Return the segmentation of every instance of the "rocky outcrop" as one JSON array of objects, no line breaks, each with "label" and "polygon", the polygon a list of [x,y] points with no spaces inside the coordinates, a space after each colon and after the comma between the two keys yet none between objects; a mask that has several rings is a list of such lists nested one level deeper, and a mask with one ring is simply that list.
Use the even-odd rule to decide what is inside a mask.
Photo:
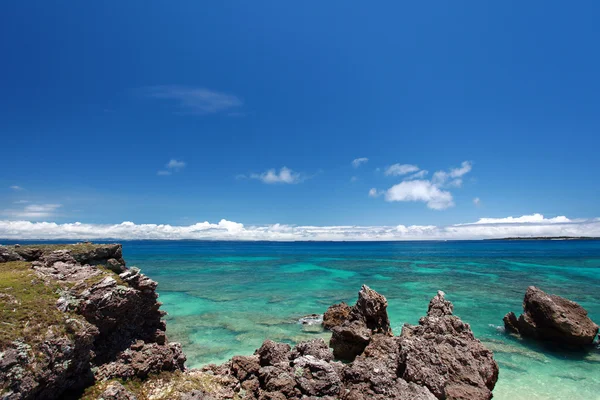
[{"label": "rocky outcrop", "polygon": [[[431,300],[427,314],[417,326],[405,325],[400,336],[393,336],[387,312],[387,299],[367,286],[361,287],[355,306],[343,304],[332,306],[323,317],[323,324],[332,330],[331,347],[321,338],[291,345],[267,340],[251,356],[236,356],[223,365],[210,365],[198,370],[186,370],[180,344],[168,343],[156,292],[156,283],[145,276],[136,268],[126,269],[118,274],[107,268],[107,260],[115,260],[123,266],[120,247],[95,248],[87,243],[82,247],[29,249],[25,247],[0,253],[19,260],[10,267],[23,276],[24,285],[40,284],[54,289],[39,292],[45,295],[54,319],[49,328],[39,329],[35,340],[23,330],[11,343],[0,341],[0,383],[5,400],[42,398],[49,399],[60,398],[65,392],[88,386],[83,393],[83,399],[199,399],[298,400],[302,399],[381,400],[490,399],[498,376],[498,369],[491,352],[475,339],[469,325],[452,315],[453,307],[441,291]],[[13,301],[1,292],[0,301]]]},{"label": "rocky outcrop", "polygon": [[[60,398],[64,391],[86,386],[98,379],[144,377],[153,372],[183,370],[185,358],[178,343],[168,343],[165,333],[165,326],[155,290],[156,283],[145,276],[136,268],[126,269],[120,245],[101,245],[81,244],[59,249],[54,246],[21,246],[2,253],[17,254],[21,261],[29,262],[29,270],[18,270],[14,276],[23,276],[24,289],[34,284],[55,288],[48,292],[56,297],[49,309],[40,311],[59,315],[46,330],[40,329],[35,336],[28,332],[27,320],[12,342],[3,342],[0,365],[0,384],[4,400],[41,398],[48,399]],[[9,274],[11,264],[5,264]],[[125,269],[119,274],[113,272]],[[118,387],[111,392],[118,393]]]},{"label": "rocky outcrop", "polygon": [[420,319],[417,326],[405,325],[400,336],[399,347],[401,377],[408,381],[420,383],[425,386],[439,399],[449,398],[454,399],[492,399],[492,391],[498,378],[499,368],[493,357],[493,353],[474,337],[469,325],[452,315],[453,305],[445,299],[443,292],[439,292],[430,303],[427,316]]},{"label": "rocky outcrop", "polygon": [[524,336],[536,339],[550,341],[570,346],[583,347],[591,345],[598,333],[599,327],[589,318],[585,309],[578,304],[562,297],[548,294],[533,286],[529,286],[526,292],[523,303],[523,313],[517,318],[515,314],[510,311],[503,319],[506,330]]},{"label": "rocky outcrop", "polygon": [[[334,334],[340,327],[356,333],[348,338],[356,344],[356,337],[366,330],[364,347],[354,358],[352,363],[344,364],[334,360],[334,353],[321,338],[299,343],[294,347],[268,340],[250,357],[234,357],[229,363],[219,366],[206,367],[205,371],[217,377],[233,377],[227,384],[231,392],[243,394],[245,399],[336,399],[349,400],[386,399],[417,400],[454,399],[491,399],[493,389],[498,377],[498,367],[491,352],[475,339],[469,326],[452,314],[453,307],[441,291],[431,300],[427,315],[420,320],[418,326],[404,325],[401,336],[393,337],[389,327],[385,298],[364,285],[359,294],[359,300],[348,314],[348,319],[332,329]],[[335,345],[342,343],[346,336],[339,336]],[[226,397],[212,396],[217,399]]]},{"label": "rocky outcrop", "polygon": [[333,349],[333,353],[336,358],[349,361],[353,360],[357,355],[361,354],[369,343],[372,336],[376,334],[392,335],[387,311],[387,299],[367,286],[363,285],[358,295],[358,300],[354,306],[350,307],[343,303],[331,306],[324,315],[324,326],[332,331],[330,345]]}]

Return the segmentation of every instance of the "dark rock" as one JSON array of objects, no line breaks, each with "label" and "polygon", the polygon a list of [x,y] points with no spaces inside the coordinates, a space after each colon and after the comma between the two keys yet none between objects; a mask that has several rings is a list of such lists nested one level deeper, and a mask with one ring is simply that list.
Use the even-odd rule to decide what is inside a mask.
[{"label": "dark rock", "polygon": [[434,317],[442,317],[448,315],[452,315],[453,311],[453,304],[449,301],[445,299],[445,293],[441,291],[438,291],[437,295],[430,301],[428,310],[427,315]]},{"label": "dark rock", "polygon": [[231,368],[233,375],[237,378],[242,382],[254,376],[257,376],[260,368],[260,361],[257,355],[251,356],[234,356],[231,361]]},{"label": "dark rock", "polygon": [[351,307],[346,304],[342,302],[343,303],[333,305],[329,307],[323,316],[323,327],[326,329],[331,329],[336,326],[341,326],[344,322],[348,320],[351,312]]},{"label": "dark rock", "polygon": [[387,299],[382,295],[371,289],[364,284],[359,292],[357,302],[353,308],[351,313],[355,319],[364,321],[367,327],[374,333],[379,333],[388,335],[392,335],[389,318],[387,312]]},{"label": "dark rock", "polygon": [[333,353],[336,358],[344,360],[351,361],[365,349],[369,342],[372,334],[381,334],[392,336],[389,319],[387,313],[387,300],[381,295],[364,284],[359,292],[357,302],[354,306],[350,308],[346,319],[342,321],[341,317],[345,314],[345,307],[341,305],[337,305],[335,309],[329,309],[326,314],[335,312],[335,321],[336,325],[332,328],[332,336],[330,341],[330,345],[333,349]]},{"label": "dark rock", "polygon": [[123,379],[138,378],[144,379],[151,373],[155,373],[163,371],[184,370],[184,363],[186,359],[178,343],[173,343],[161,346],[156,343],[147,344],[142,341],[137,341],[124,351],[117,355],[117,360],[103,364],[99,367],[95,374],[97,379],[108,379],[119,378]]},{"label": "dark rock", "polygon": [[588,316],[586,310],[577,303],[562,297],[548,294],[531,285],[527,290],[524,298],[523,307],[524,311],[517,320],[513,313],[506,314],[504,320],[507,329],[535,339],[546,340],[566,345],[580,347],[592,345],[598,332],[599,328]]},{"label": "dark rock", "polygon": [[11,249],[4,246],[0,246],[0,263],[2,263],[14,261],[22,261],[24,260],[22,256],[21,256],[16,252]]},{"label": "dark rock", "polygon": [[272,366],[281,363],[289,363],[289,357],[291,349],[288,344],[274,342],[270,340],[265,340],[260,348],[254,353],[259,356],[259,361],[261,366]]},{"label": "dark rock", "polygon": [[108,387],[100,394],[99,399],[108,400],[137,400],[137,397],[132,393],[126,390],[122,384],[118,382],[113,382],[108,385]]},{"label": "dark rock", "polygon": [[508,312],[503,318],[504,325],[505,329],[508,332],[517,333],[519,332],[518,323],[519,325],[518,320],[516,316],[513,312]]},{"label": "dark rock", "polygon": [[338,395],[341,389],[341,380],[333,366],[328,362],[317,358],[311,355],[307,355],[295,359],[293,363],[295,378],[302,393],[309,396],[317,396]]},{"label": "dark rock", "polygon": [[290,356],[291,359],[295,359],[300,357],[309,355],[313,356],[318,359],[327,361],[328,362],[333,360],[333,356],[332,352],[328,346],[323,339],[319,338],[308,341],[298,343],[294,348]]},{"label": "dark rock", "polygon": [[399,341],[400,355],[399,369],[401,377],[407,381],[424,385],[439,399],[450,398],[492,399],[492,391],[498,378],[499,367],[493,358],[493,353],[483,346],[479,340],[475,339],[469,325],[463,322],[457,317],[445,313],[453,308],[446,303],[443,292],[439,292],[432,302],[435,307],[430,307],[431,315],[421,318],[418,326],[404,325]]},{"label": "dark rock", "polygon": [[362,353],[369,343],[372,333],[366,326],[364,322],[355,320],[355,321],[345,323],[344,325],[335,327],[332,330],[332,336],[330,340],[330,345],[333,350],[333,355],[338,359],[351,361],[358,355]]}]

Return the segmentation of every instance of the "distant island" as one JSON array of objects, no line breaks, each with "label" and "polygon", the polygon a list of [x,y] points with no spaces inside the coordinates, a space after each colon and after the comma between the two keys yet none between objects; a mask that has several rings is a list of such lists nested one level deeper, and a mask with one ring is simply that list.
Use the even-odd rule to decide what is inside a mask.
[{"label": "distant island", "polygon": [[521,240],[600,240],[600,237],[589,237],[581,236],[583,237],[561,236],[546,236],[544,237],[508,237],[504,238],[486,239],[483,240],[487,240],[495,241],[502,240],[516,240],[514,241]]}]

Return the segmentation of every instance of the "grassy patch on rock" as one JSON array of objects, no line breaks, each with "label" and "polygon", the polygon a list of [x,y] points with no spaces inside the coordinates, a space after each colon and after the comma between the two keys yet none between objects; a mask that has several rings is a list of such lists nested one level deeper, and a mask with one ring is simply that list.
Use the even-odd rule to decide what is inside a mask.
[{"label": "grassy patch on rock", "polygon": [[[195,390],[200,390],[206,393],[217,393],[223,388],[214,375],[194,370],[186,372],[177,371],[173,372],[163,372],[159,374],[151,375],[146,379],[142,381],[138,379],[128,380],[109,380],[96,382],[96,384],[87,388],[81,398],[83,400],[94,400],[99,399],[101,394],[112,384],[116,382],[122,384],[125,388],[136,396],[138,400],[167,400],[179,398],[181,394],[191,392]],[[236,395],[233,399],[242,399]]]},{"label": "grassy patch on rock", "polygon": [[[73,256],[74,255],[82,254],[91,252],[99,248],[106,247],[106,244],[98,244],[88,243],[82,242],[84,243],[68,244],[44,244],[22,245],[19,246],[19,249],[40,249],[44,253],[49,253],[53,251],[60,250],[69,250]],[[12,250],[16,250],[15,246],[5,246]]]},{"label": "grassy patch on rock", "polygon": [[37,276],[31,268],[29,262],[9,262],[0,264],[0,349],[5,349],[11,341],[19,340],[33,346],[43,340],[49,328],[57,329],[61,333],[66,332],[64,321],[66,314],[57,309],[56,302],[59,297],[58,290],[60,286],[45,283],[41,278]]}]

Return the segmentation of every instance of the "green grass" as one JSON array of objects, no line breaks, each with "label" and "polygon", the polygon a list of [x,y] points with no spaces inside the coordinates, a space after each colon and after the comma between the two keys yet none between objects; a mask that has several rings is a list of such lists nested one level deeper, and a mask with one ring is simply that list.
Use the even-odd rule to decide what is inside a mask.
[{"label": "green grass", "polygon": [[[24,245],[19,246],[22,249],[41,249],[45,253],[47,253],[58,250],[70,250],[71,254],[74,255],[85,253],[95,250],[95,249],[107,246],[107,244],[80,243],[79,243],[75,244],[46,244]],[[15,246],[5,246],[10,249],[15,250]]]},{"label": "green grass", "polygon": [[58,333],[67,333],[67,329],[65,324],[66,314],[57,309],[56,302],[59,297],[57,284],[47,284],[33,272],[29,262],[10,262],[8,263],[0,263],[0,349],[5,349],[12,341],[17,340],[23,341],[33,347],[43,341],[49,328],[56,329]]}]

